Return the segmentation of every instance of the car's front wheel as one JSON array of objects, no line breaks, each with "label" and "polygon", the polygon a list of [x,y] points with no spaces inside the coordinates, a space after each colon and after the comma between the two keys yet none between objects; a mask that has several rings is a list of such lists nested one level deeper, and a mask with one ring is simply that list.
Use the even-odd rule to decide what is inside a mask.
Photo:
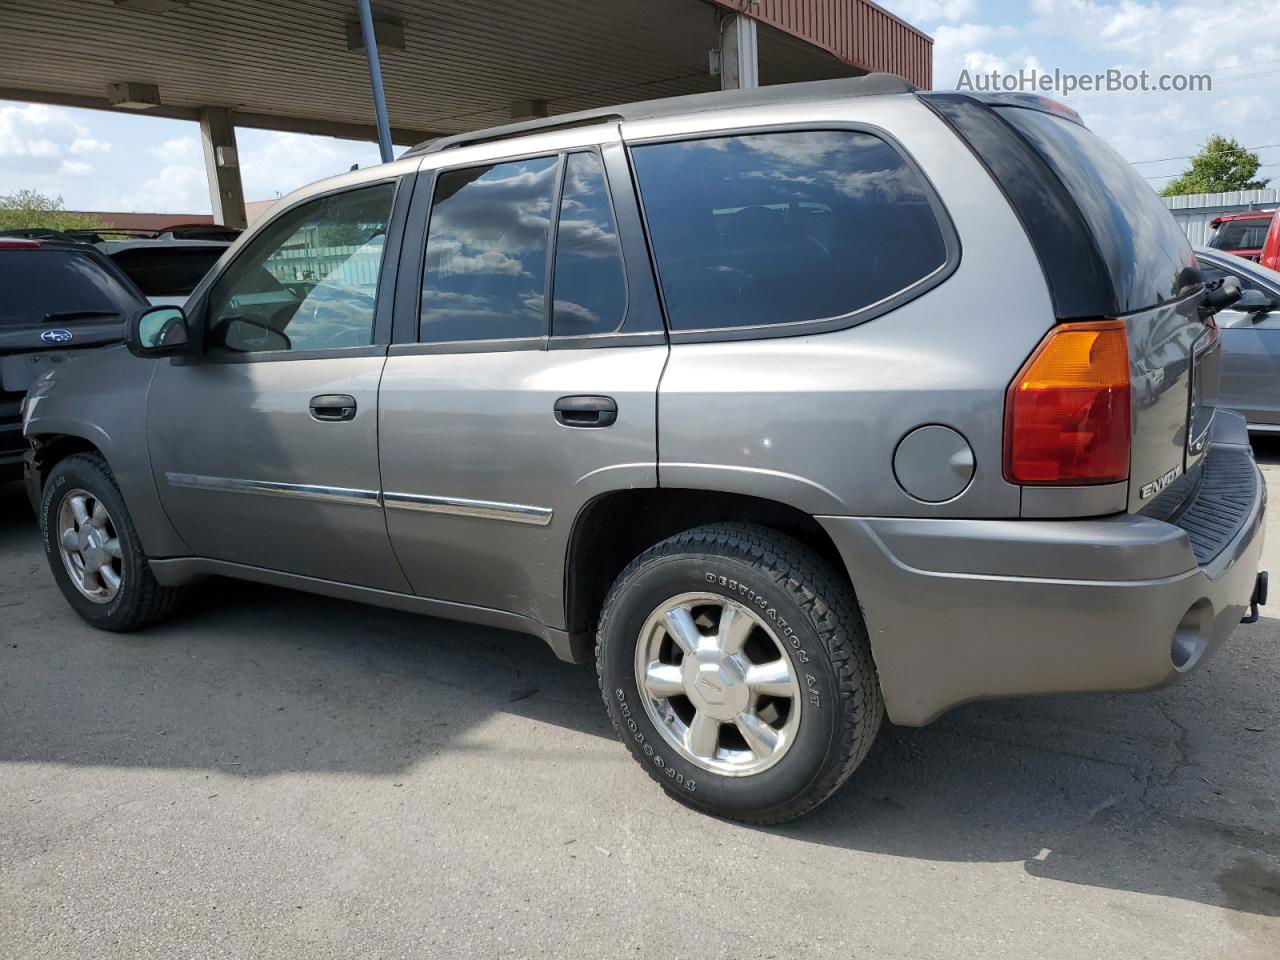
[{"label": "car's front wheel", "polygon": [[45,483],[40,505],[40,518],[45,551],[53,576],[68,602],[82,618],[95,627],[118,632],[132,631],[169,615],[178,600],[179,591],[157,583],[147,563],[124,501],[107,465],[101,457],[88,453],[72,455],[54,465]]},{"label": "car's front wheel", "polygon": [[744,524],[715,524],[679,533],[644,552],[620,575],[607,598],[598,633],[597,659],[602,691],[614,725],[636,759],[674,798],[713,814],[756,823],[780,823],[811,810],[837,790],[866,755],[880,724],[884,708],[866,634],[852,590],[819,555],[770,529]]}]

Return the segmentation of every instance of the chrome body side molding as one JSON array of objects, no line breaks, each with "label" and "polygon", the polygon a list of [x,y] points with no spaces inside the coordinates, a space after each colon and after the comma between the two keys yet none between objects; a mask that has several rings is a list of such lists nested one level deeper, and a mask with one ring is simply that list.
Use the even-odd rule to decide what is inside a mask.
[{"label": "chrome body side molding", "polygon": [[544,526],[550,523],[553,513],[551,508],[528,505],[398,492],[383,494],[373,490],[221,477],[171,472],[165,474],[166,481],[172,486],[224,492],[298,498],[308,500],[369,506],[384,506],[391,508],[504,521]]},{"label": "chrome body side molding", "polygon": [[389,508],[500,520],[542,526],[549,525],[554,514],[551,508],[517,504],[396,492],[384,493],[385,506]]},{"label": "chrome body side molding", "polygon": [[381,506],[379,491],[373,490],[231,478],[169,472],[164,475],[166,480],[171,486],[226,492],[298,498],[308,500],[351,504],[367,506]]}]

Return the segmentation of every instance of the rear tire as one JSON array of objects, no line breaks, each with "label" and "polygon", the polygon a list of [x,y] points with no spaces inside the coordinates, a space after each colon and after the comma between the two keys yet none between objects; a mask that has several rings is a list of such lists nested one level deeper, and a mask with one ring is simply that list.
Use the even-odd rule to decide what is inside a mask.
[{"label": "rear tire", "polygon": [[724,522],[678,533],[645,551],[622,572],[606,598],[597,636],[597,664],[602,693],[613,724],[637,761],[675,800],[717,816],[758,824],[780,823],[803,815],[831,796],[863,761],[880,726],[884,707],[866,633],[852,589],[821,557],[803,545],[766,527]]},{"label": "rear tire", "polygon": [[114,632],[131,632],[169,616],[180,598],[181,590],[161,586],[152,574],[122,496],[105,461],[97,454],[75,454],[55,464],[42,491],[39,514],[45,553],[55,580],[71,607],[90,625]]}]

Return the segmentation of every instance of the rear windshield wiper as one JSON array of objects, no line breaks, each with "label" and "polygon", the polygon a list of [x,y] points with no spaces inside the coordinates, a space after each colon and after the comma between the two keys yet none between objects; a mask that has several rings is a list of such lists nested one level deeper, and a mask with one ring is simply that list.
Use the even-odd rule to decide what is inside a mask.
[{"label": "rear windshield wiper", "polygon": [[61,322],[80,319],[90,319],[106,317],[118,317],[121,313],[111,310],[69,310],[71,311],[53,312],[47,313],[44,318],[45,322]]}]

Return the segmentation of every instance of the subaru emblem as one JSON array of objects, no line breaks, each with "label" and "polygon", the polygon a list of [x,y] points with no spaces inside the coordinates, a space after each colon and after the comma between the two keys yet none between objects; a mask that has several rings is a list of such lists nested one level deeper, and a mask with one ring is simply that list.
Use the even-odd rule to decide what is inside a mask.
[{"label": "subaru emblem", "polygon": [[56,344],[66,343],[72,341],[73,335],[69,330],[59,328],[42,331],[41,338],[45,343]]}]

